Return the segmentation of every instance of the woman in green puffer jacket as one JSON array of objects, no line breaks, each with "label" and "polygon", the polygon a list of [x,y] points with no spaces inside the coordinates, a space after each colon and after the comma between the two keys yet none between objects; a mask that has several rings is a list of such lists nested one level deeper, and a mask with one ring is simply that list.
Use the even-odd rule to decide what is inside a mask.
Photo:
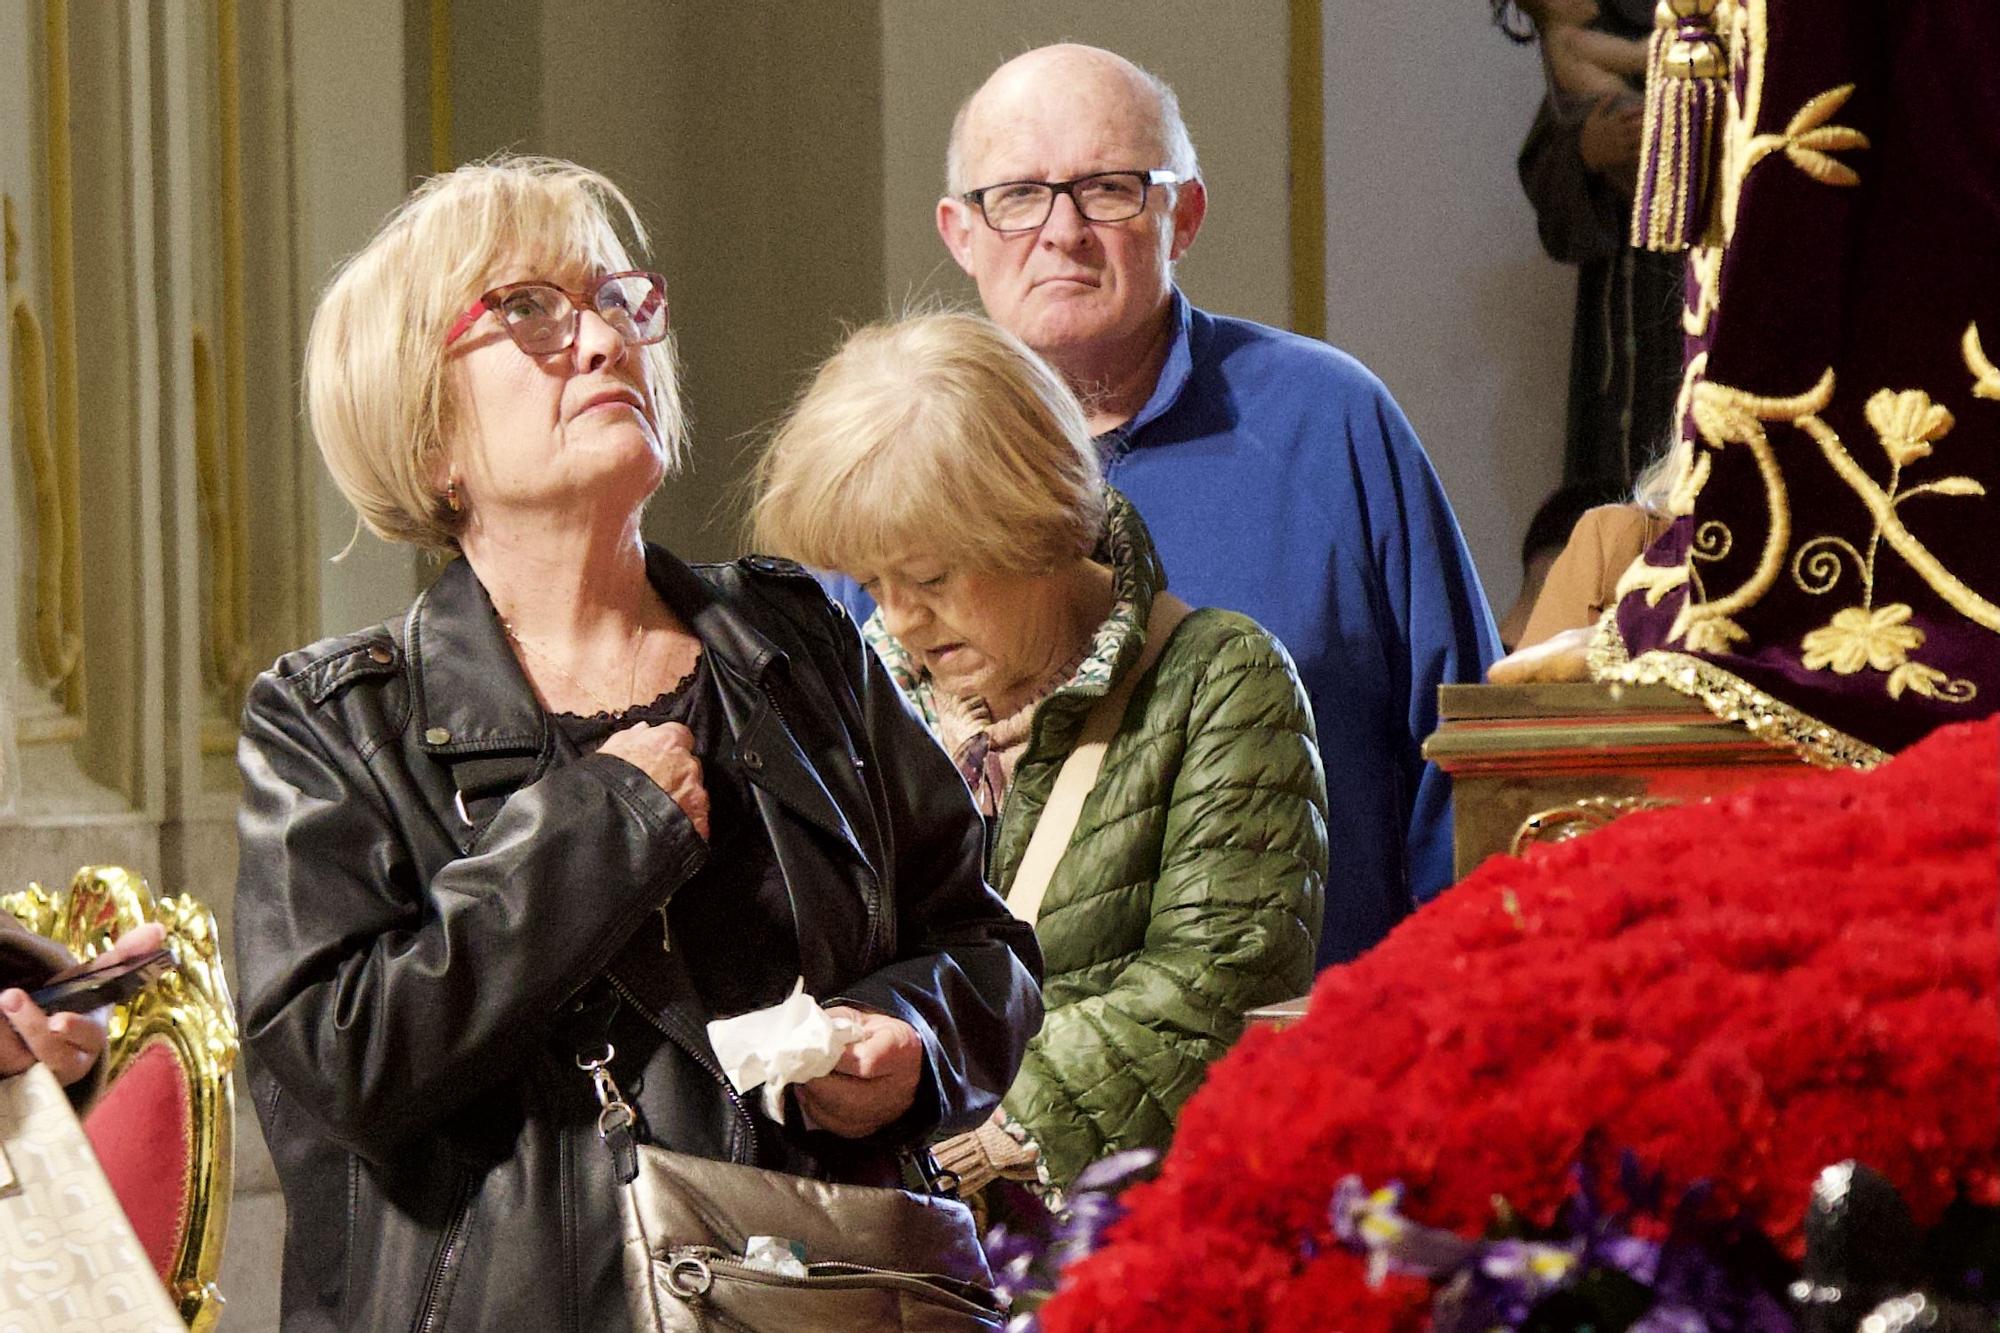
[{"label": "woman in green puffer jacket", "polygon": [[[944,313],[861,329],[821,370],[763,458],[752,524],[761,547],[853,576],[879,603],[864,631],[959,766],[989,822],[988,878],[1035,927],[1045,958],[1046,1021],[994,1122],[937,1148],[968,1190],[999,1173],[1063,1188],[1090,1162],[1119,1149],[1166,1146],[1179,1108],[1242,1029],[1246,1010],[1305,993],[1310,984],[1327,866],[1324,784],[1308,704],[1287,651],[1252,620],[1230,611],[1178,606],[1136,510],[1104,485],[1081,407],[1056,375],[1019,341],[978,316]],[[1069,835],[1043,855],[1059,857],[1039,896],[1022,864],[1064,766],[1099,701],[1117,690],[1100,726],[1113,733]]]}]

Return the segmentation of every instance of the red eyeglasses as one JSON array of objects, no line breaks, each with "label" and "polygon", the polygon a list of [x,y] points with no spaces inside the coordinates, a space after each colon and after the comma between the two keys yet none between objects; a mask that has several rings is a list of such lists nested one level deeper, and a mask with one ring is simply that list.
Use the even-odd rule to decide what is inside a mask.
[{"label": "red eyeglasses", "polygon": [[657,273],[630,271],[605,275],[587,292],[574,292],[544,281],[509,284],[485,293],[457,319],[445,338],[447,347],[459,339],[490,309],[498,315],[502,325],[522,351],[534,357],[564,351],[574,343],[582,309],[589,308],[605,320],[626,342],[639,345],[658,343],[668,335],[669,309],[664,279]]}]

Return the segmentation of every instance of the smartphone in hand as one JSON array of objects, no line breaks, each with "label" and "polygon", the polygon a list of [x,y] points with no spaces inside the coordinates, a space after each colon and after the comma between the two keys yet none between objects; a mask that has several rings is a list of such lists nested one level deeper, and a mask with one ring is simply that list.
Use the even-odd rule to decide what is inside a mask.
[{"label": "smartphone in hand", "polygon": [[88,966],[62,974],[30,994],[30,999],[46,1013],[85,1012],[133,998],[147,985],[178,964],[171,950],[163,949],[110,966]]}]

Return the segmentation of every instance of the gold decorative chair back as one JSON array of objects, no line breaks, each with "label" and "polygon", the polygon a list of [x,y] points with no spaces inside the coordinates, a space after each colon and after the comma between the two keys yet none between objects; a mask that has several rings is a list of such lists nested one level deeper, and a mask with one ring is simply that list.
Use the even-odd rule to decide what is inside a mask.
[{"label": "gold decorative chair back", "polygon": [[[233,1175],[234,1092],[230,1077],[239,1049],[232,1001],[223,971],[214,916],[189,895],[155,898],[143,877],[117,867],[84,867],[66,888],[52,893],[33,883],[23,892],[0,895],[0,906],[33,931],[61,943],[84,960],[103,952],[118,935],[152,920],[160,922],[180,964],[111,1014],[103,1087],[84,1125],[188,1327],[199,1331],[213,1328],[224,1300],[215,1282],[223,1250]],[[147,1114],[146,1097],[169,1088],[168,1105],[188,1122],[169,1135],[157,1124],[130,1124],[130,1116]],[[129,1072],[145,1091],[130,1097],[117,1097],[119,1080]],[[165,1152],[153,1152],[160,1141],[172,1146]]]}]

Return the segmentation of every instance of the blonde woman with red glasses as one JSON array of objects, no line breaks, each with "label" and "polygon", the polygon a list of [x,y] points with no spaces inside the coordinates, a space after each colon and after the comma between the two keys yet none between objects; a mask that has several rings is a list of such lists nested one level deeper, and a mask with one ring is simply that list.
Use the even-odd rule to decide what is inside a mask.
[{"label": "blonde woman with red glasses", "polygon": [[[305,379],[312,426],[334,479],[372,532],[454,557],[403,616],[290,653],[256,681],[244,717],[236,942],[250,1083],[287,1201],[285,1329],[627,1328],[633,1316],[620,1274],[620,1162],[610,1127],[683,1155],[848,1184],[893,1184],[899,1151],[989,1116],[1040,1019],[1035,945],[981,879],[981,823],[963,787],[852,626],[804,574],[773,560],[693,568],[640,536],[641,511],[677,462],[682,436],[663,280],[632,262],[614,224],[640,232],[626,199],[604,177],[560,161],[503,158],[427,181],[331,282],[314,320]],[[782,1001],[797,983],[860,1030],[831,1073],[803,1082],[774,1121],[722,1077],[704,1023]],[[626,1110],[611,1126],[579,1062],[593,1059]]]}]

